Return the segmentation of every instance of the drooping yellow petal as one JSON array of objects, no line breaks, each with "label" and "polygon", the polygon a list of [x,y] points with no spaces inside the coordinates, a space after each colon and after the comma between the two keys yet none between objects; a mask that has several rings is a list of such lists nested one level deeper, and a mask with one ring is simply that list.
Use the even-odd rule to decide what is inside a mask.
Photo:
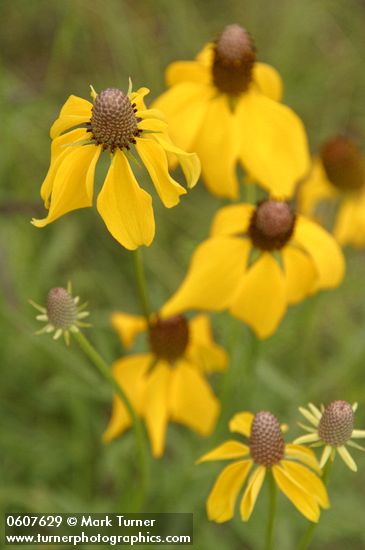
[{"label": "drooping yellow petal", "polygon": [[262,253],[258,260],[251,266],[244,276],[230,307],[230,311],[234,316],[248,324],[254,330],[258,337],[262,339],[268,337],[274,333],[286,311],[287,303],[285,285],[283,272],[272,255],[269,253]]},{"label": "drooping yellow petal", "polygon": [[114,328],[118,333],[119,337],[120,337],[125,348],[128,349],[132,347],[135,339],[138,334],[147,330],[146,321],[144,317],[140,316],[133,315],[121,312],[116,312],[112,314],[111,321]]},{"label": "drooping yellow petal", "polygon": [[317,277],[317,273],[315,265],[311,257],[300,249],[293,246],[285,246],[282,251],[284,270],[286,291],[288,303],[294,304],[302,300],[312,292],[315,287]]},{"label": "drooping yellow petal", "polygon": [[280,464],[285,471],[313,498],[315,499],[322,508],[329,508],[329,501],[325,485],[321,479],[304,465],[292,461],[282,460]]},{"label": "drooping yellow petal", "polygon": [[343,278],[345,270],[345,261],[341,249],[332,236],[324,229],[316,223],[307,218],[299,215],[297,218],[293,236],[293,240],[303,248],[312,258],[315,264],[318,275],[317,284],[318,288],[332,288],[338,286]]},{"label": "drooping yellow petal", "polygon": [[334,448],[328,445],[326,445],[323,450],[320,461],[320,467],[323,468],[327,462],[331,455],[334,451]]},{"label": "drooping yellow petal", "polygon": [[189,82],[185,82],[175,86],[163,94],[154,102],[154,106],[166,115],[168,122],[168,131],[172,141],[184,150],[189,151],[193,151],[197,136],[201,126],[207,110],[209,100],[212,95],[212,90],[210,86],[206,86]]},{"label": "drooping yellow petal", "polygon": [[140,130],[144,130],[150,132],[163,132],[163,133],[167,132],[168,128],[167,122],[163,120],[155,118],[146,118],[144,119],[138,123],[138,129]]},{"label": "drooping yellow petal", "polygon": [[316,457],[312,450],[307,447],[301,445],[291,444],[286,444],[285,449],[285,456],[286,456],[292,459],[298,460],[309,466],[314,470],[320,473],[320,467]]},{"label": "drooping yellow petal", "polygon": [[208,107],[199,133],[195,142],[194,147],[201,161],[203,178],[208,190],[218,197],[223,197],[234,199],[238,198],[238,180],[236,174],[236,166],[239,150],[239,139],[238,135],[240,130],[237,126],[234,113],[231,112],[228,103],[227,95],[220,94],[209,101]]},{"label": "drooping yellow petal", "polygon": [[169,415],[168,404],[171,375],[171,371],[167,363],[161,361],[156,364],[151,373],[148,380],[145,396],[144,411],[144,415],[147,429],[151,444],[153,457],[159,458],[164,453],[166,432]]},{"label": "drooping yellow petal", "polygon": [[[97,147],[92,145],[70,147],[70,152],[62,153],[57,157],[54,168],[49,176],[53,181],[46,184],[52,187],[48,216],[40,220],[33,218],[32,223],[37,227],[43,227],[65,214],[76,209],[92,206],[94,176],[96,163],[101,153],[101,147]],[[49,189],[44,188],[43,192],[48,194]]]},{"label": "drooping yellow petal", "polygon": [[343,445],[344,446],[340,446],[336,449],[341,457],[345,463],[352,471],[357,472],[357,466],[355,462],[346,447]]},{"label": "drooping yellow petal", "polygon": [[229,520],[233,517],[236,500],[239,493],[247,477],[252,466],[252,461],[248,460],[236,462],[225,467],[218,477],[208,498],[207,503],[207,514],[209,519],[218,523],[222,523]]},{"label": "drooping yellow petal", "polygon": [[196,153],[189,153],[175,146],[171,141],[166,134],[157,134],[157,133],[150,136],[159,143],[164,150],[176,156],[184,174],[188,188],[193,188],[196,184],[199,178],[201,169],[200,161]]},{"label": "drooping yellow petal", "polygon": [[334,230],[334,237],[343,245],[350,245],[357,248],[363,248],[365,245],[365,191],[361,194],[350,198],[344,199],[339,209],[336,219]]},{"label": "drooping yellow petal", "polygon": [[241,412],[234,415],[231,419],[229,423],[229,431],[239,433],[249,438],[251,433],[251,426],[254,418],[254,414],[250,412]]},{"label": "drooping yellow petal", "polygon": [[310,217],[314,214],[316,206],[323,200],[328,200],[332,201],[338,197],[338,191],[327,179],[321,160],[317,157],[313,159],[311,168],[308,176],[299,187],[298,192],[298,198],[299,210],[301,213]]},{"label": "drooping yellow petal", "polygon": [[[116,361],[113,365],[113,375],[126,394],[135,410],[138,415],[142,414],[143,405],[146,386],[146,379],[145,375],[153,359],[152,354],[144,354],[125,357]],[[103,442],[109,442],[131,426],[131,419],[129,413],[122,402],[120,398],[115,396],[113,401],[113,405],[111,417],[107,427],[103,435]]]},{"label": "drooping yellow petal", "polygon": [[275,465],[272,469],[273,476],[279,488],[287,497],[299,511],[303,515],[310,521],[317,523],[320,516],[320,510],[317,501],[304,490],[286,470],[279,466]]},{"label": "drooping yellow petal", "polygon": [[233,440],[230,440],[225,442],[209,452],[200,457],[196,462],[198,464],[208,461],[225,460],[246,457],[249,453],[249,447],[237,441]]},{"label": "drooping yellow petal", "polygon": [[53,140],[56,137],[66,130],[79,125],[84,124],[90,121],[92,112],[92,103],[84,99],[77,96],[71,95],[64,104],[60,112],[59,116],[53,124],[50,131],[50,135]]},{"label": "drooping yellow petal", "polygon": [[265,467],[259,466],[252,474],[249,480],[240,505],[240,513],[242,521],[248,521],[251,515],[253,510],[259,493],[263,483],[265,477],[266,471]]},{"label": "drooping yellow petal", "polygon": [[250,247],[248,240],[229,237],[219,237],[204,241],[196,250],[193,255],[190,267],[185,279],[177,291],[162,309],[163,315],[172,315],[190,309],[222,310],[228,306],[236,292],[244,271]]},{"label": "drooping yellow petal", "polygon": [[180,359],[174,369],[171,375],[171,381],[169,391],[169,408],[171,412],[171,419],[188,427],[201,435],[206,436],[213,432],[220,409],[220,404],[204,376],[200,373],[185,360]]},{"label": "drooping yellow petal", "polygon": [[297,115],[288,107],[252,90],[241,96],[236,112],[237,123],[239,128],[240,158],[250,175],[266,188],[272,196],[282,199],[291,197],[298,182],[308,171],[310,162],[306,136],[303,124]]},{"label": "drooping yellow petal", "polygon": [[269,65],[264,63],[256,62],[253,67],[253,82],[264,95],[275,101],[281,101],[283,92],[283,83],[280,75],[276,69]]},{"label": "drooping yellow petal", "polygon": [[124,247],[131,250],[135,249],[141,245],[150,245],[154,237],[155,227],[151,196],[140,188],[125,156],[121,151],[117,150],[114,154],[113,159],[104,183],[97,200],[97,208],[112,236]]},{"label": "drooping yellow petal", "polygon": [[209,84],[211,78],[210,73],[207,67],[197,61],[178,61],[170,64],[167,69],[165,77],[167,86],[171,87],[184,82],[194,82],[204,84]]},{"label": "drooping yellow petal", "polygon": [[138,152],[151,177],[160,198],[164,205],[168,208],[172,207],[179,203],[181,195],[185,194],[186,190],[171,177],[168,170],[168,164],[166,154],[161,146],[152,138],[138,138],[136,146]]},{"label": "drooping yellow petal", "polygon": [[85,129],[80,129],[80,128],[68,132],[54,139],[51,145],[51,160],[49,169],[45,179],[42,184],[40,193],[42,198],[44,201],[46,208],[49,208],[50,201],[55,175],[64,158],[74,149],[75,145],[80,144],[89,137]]},{"label": "drooping yellow petal", "polygon": [[224,349],[215,343],[212,337],[211,325],[209,317],[205,315],[198,315],[189,322],[189,344],[187,349],[185,352],[185,356],[199,369],[206,372],[220,371],[227,368],[228,358]]},{"label": "drooping yellow petal", "polygon": [[248,230],[251,217],[255,208],[254,205],[240,203],[242,204],[234,204],[221,208],[216,214],[213,221],[210,233],[211,236],[218,236],[241,235],[246,234]]}]

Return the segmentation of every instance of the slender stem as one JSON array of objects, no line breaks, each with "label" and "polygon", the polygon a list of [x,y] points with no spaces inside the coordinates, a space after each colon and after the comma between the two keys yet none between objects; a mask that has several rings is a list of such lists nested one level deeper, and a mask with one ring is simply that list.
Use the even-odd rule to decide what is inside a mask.
[{"label": "slender stem", "polygon": [[[311,542],[314,535],[315,530],[318,524],[312,521],[308,526],[306,531],[303,536],[298,546],[298,550],[307,550]],[[325,467],[323,472],[322,479],[323,483],[327,486],[329,480],[333,462],[329,459]]]},{"label": "slender stem", "polygon": [[277,499],[277,490],[274,478],[271,471],[268,472],[269,484],[269,497],[268,520],[267,526],[266,537],[265,550],[273,550],[274,546],[274,528],[276,511]]},{"label": "slender stem", "polygon": [[133,256],[134,268],[136,279],[140,303],[144,317],[145,316],[148,326],[150,322],[150,315],[151,311],[149,303],[146,280],[143,263],[142,254],[140,248],[133,251]]},{"label": "slender stem", "polygon": [[107,381],[121,400],[126,408],[131,418],[133,428],[135,433],[138,453],[140,472],[140,488],[138,501],[136,505],[137,510],[140,509],[144,499],[147,485],[148,473],[148,465],[146,455],[146,451],[145,436],[141,422],[134,409],[129,399],[123,389],[117,382],[113,376],[110,368],[102,357],[82,332],[72,333],[80,347],[102,375]]}]

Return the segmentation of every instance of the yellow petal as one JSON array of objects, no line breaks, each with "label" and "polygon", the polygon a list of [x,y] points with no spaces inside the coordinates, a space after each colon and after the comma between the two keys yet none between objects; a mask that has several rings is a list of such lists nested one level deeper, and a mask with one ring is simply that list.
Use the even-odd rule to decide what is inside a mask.
[{"label": "yellow petal", "polygon": [[125,156],[121,151],[117,150],[114,154],[112,162],[97,201],[97,208],[112,236],[124,247],[131,250],[135,249],[141,245],[150,245],[153,239],[155,230],[154,216],[152,206],[152,200],[149,194],[140,188]]},{"label": "yellow petal", "polygon": [[236,166],[239,150],[239,134],[240,130],[237,126],[234,114],[230,111],[226,95],[222,94],[210,100],[208,106],[203,122],[195,143],[194,147],[201,161],[203,178],[208,190],[217,196],[235,199],[238,197],[238,180],[236,174]]},{"label": "yellow petal", "polygon": [[230,307],[230,311],[234,316],[248,324],[254,330],[258,337],[262,339],[268,337],[274,333],[285,313],[287,305],[285,285],[283,272],[272,255],[269,253],[263,253],[259,258],[245,274]]},{"label": "yellow petal", "polygon": [[280,464],[283,468],[301,487],[305,491],[313,498],[317,501],[320,506],[324,508],[329,508],[329,501],[325,485],[321,479],[317,475],[301,464],[283,459]]},{"label": "yellow petal", "polygon": [[225,460],[246,457],[249,453],[249,447],[237,441],[233,440],[229,440],[220,445],[211,451],[205,454],[196,461],[197,465],[198,464],[208,461]]},{"label": "yellow petal", "polygon": [[224,207],[219,210],[215,216],[212,225],[210,234],[213,236],[220,236],[239,235],[246,234],[248,230],[251,217],[255,208],[254,205],[240,203],[242,204],[235,204]]},{"label": "yellow petal", "polygon": [[221,310],[227,307],[236,293],[245,268],[250,247],[248,240],[236,238],[220,237],[204,241],[197,249],[193,255],[190,267],[185,279],[179,289],[165,305],[162,309],[163,315],[170,315],[191,309]]},{"label": "yellow petal", "polygon": [[308,177],[304,181],[299,187],[298,192],[299,211],[303,214],[310,216],[313,216],[316,207],[322,200],[335,200],[338,196],[338,192],[332,184],[327,179],[321,160],[318,158],[314,158]]},{"label": "yellow petal", "polygon": [[165,362],[160,361],[153,369],[149,377],[145,396],[144,411],[144,415],[147,429],[151,444],[153,457],[160,458],[164,452],[166,432],[169,415],[168,405],[169,397],[171,374],[171,370]]},{"label": "yellow petal", "polygon": [[197,61],[178,61],[169,65],[166,71],[166,84],[170,87],[186,81],[207,84],[210,82],[211,77],[208,68]]},{"label": "yellow petal", "polygon": [[276,102],[261,94],[253,91],[243,94],[236,109],[240,146],[240,158],[251,177],[255,179],[267,189],[273,197],[282,198],[290,198],[298,182],[308,171],[310,163],[306,136],[303,124],[297,115],[288,107]]},{"label": "yellow petal", "polygon": [[206,67],[211,68],[213,62],[214,56],[214,48],[215,44],[212,42],[210,42],[204,45],[204,46],[197,55],[196,58],[197,61]]},{"label": "yellow petal", "polygon": [[137,110],[137,111],[146,110],[146,106],[144,101],[144,97],[150,93],[149,89],[145,87],[141,87],[136,91],[131,93],[129,97],[131,103],[135,103]]},{"label": "yellow petal", "polygon": [[166,121],[160,119],[154,118],[146,118],[144,119],[138,123],[138,129],[143,130],[150,132],[167,132],[168,126]]},{"label": "yellow petal", "polygon": [[54,139],[51,145],[51,161],[49,169],[45,179],[42,184],[40,193],[43,200],[44,200],[46,208],[49,208],[50,201],[55,175],[64,158],[72,151],[77,143],[88,139],[89,135],[85,129],[80,128],[68,132]]},{"label": "yellow petal", "polygon": [[[57,165],[52,173],[49,177],[53,179],[53,183],[48,182],[47,185],[52,185],[50,205],[48,214],[46,218],[39,220],[33,219],[32,222],[36,227],[43,227],[65,214],[76,209],[92,206],[94,176],[96,163],[101,152],[101,148],[93,145],[86,145],[72,147],[69,152],[59,155],[56,160]],[[43,192],[48,194],[49,190],[44,188]]]},{"label": "yellow petal", "polygon": [[81,124],[84,124],[90,121],[92,112],[92,103],[84,99],[77,96],[71,95],[63,106],[58,117],[51,128],[50,134],[52,139],[56,137],[63,132],[68,129]]},{"label": "yellow petal", "polygon": [[254,416],[251,412],[242,412],[235,414],[232,418],[229,423],[229,431],[239,433],[249,438],[251,434],[251,428]]},{"label": "yellow petal", "polygon": [[252,461],[245,460],[233,463],[225,467],[218,477],[208,498],[207,503],[207,513],[210,520],[220,523],[230,520],[234,514],[234,510],[237,497],[247,477],[252,466]]},{"label": "yellow petal", "polygon": [[[145,375],[153,359],[151,354],[144,354],[125,357],[116,361],[113,365],[113,375],[126,394],[135,410],[138,415],[142,413],[146,384],[146,379]],[[109,442],[131,426],[131,419],[127,410],[119,397],[114,396],[111,418],[103,435],[103,442]]]},{"label": "yellow petal", "polygon": [[345,268],[345,261],[341,249],[332,236],[323,228],[314,222],[302,216],[297,216],[293,239],[297,243],[311,256],[316,266],[318,277],[317,284],[319,288],[330,288],[338,286],[343,279]]},{"label": "yellow petal", "polygon": [[302,300],[312,292],[315,287],[317,276],[315,265],[311,257],[300,249],[290,246],[285,246],[282,251],[287,299],[289,303],[293,304]]},{"label": "yellow petal", "polygon": [[200,373],[185,360],[180,359],[174,369],[171,375],[171,382],[169,392],[169,406],[171,413],[171,419],[188,427],[203,436],[209,435],[214,429],[220,409],[220,404],[204,376]]},{"label": "yellow petal", "polygon": [[240,509],[241,519],[244,521],[248,521],[251,515],[255,505],[256,501],[264,480],[265,476],[266,470],[263,466],[259,466],[254,472],[249,479],[247,487],[245,491],[240,505]]},{"label": "yellow petal", "polygon": [[171,140],[184,150],[188,151],[192,151],[200,128],[208,107],[208,102],[212,94],[212,87],[186,82],[177,85],[161,95],[154,103],[155,107],[165,114],[168,121],[168,129]]},{"label": "yellow petal", "polygon": [[220,371],[227,368],[228,358],[226,353],[222,347],[213,342],[210,320],[208,316],[204,315],[198,315],[189,322],[189,343],[185,355],[196,367],[206,372]]},{"label": "yellow petal", "polygon": [[283,92],[283,83],[280,75],[276,69],[269,65],[264,63],[258,63],[258,62],[254,64],[253,71],[253,81],[256,85],[260,91],[262,93],[271,99],[275,101],[281,101]]},{"label": "yellow petal", "polygon": [[181,149],[175,146],[167,136],[162,134],[155,134],[151,137],[159,143],[164,150],[176,156],[184,174],[188,188],[191,188],[195,186],[199,178],[201,169],[200,161],[196,153],[188,153]]},{"label": "yellow petal", "polygon": [[363,193],[356,197],[349,198],[344,200],[341,205],[338,212],[334,229],[334,237],[343,245],[351,245],[357,248],[363,248],[365,245],[365,193]]},{"label": "yellow petal", "polygon": [[132,315],[125,313],[120,312],[116,312],[112,314],[111,321],[114,328],[118,333],[119,337],[120,337],[125,348],[128,349],[132,347],[135,339],[138,334],[142,332],[146,331],[146,321],[144,317],[140,316]]},{"label": "yellow petal", "polygon": [[272,469],[273,476],[279,488],[287,497],[299,511],[302,514],[309,520],[313,522],[318,522],[320,515],[320,510],[317,501],[313,498],[301,487],[297,483],[284,469],[279,466],[274,466]]},{"label": "yellow petal", "polygon": [[291,444],[286,444],[285,449],[285,455],[290,458],[298,460],[309,466],[314,470],[320,473],[320,467],[316,457],[312,450],[307,447],[301,445]]},{"label": "yellow petal", "polygon": [[356,472],[357,470],[357,466],[355,462],[350,454],[344,445],[340,446],[336,449],[341,457],[345,463],[352,471]]},{"label": "yellow petal", "polygon": [[161,146],[152,139],[146,138],[138,138],[136,146],[138,152],[151,177],[160,198],[164,205],[169,208],[174,206],[179,203],[181,195],[185,194],[186,190],[171,177],[168,171],[168,164],[166,154]]}]

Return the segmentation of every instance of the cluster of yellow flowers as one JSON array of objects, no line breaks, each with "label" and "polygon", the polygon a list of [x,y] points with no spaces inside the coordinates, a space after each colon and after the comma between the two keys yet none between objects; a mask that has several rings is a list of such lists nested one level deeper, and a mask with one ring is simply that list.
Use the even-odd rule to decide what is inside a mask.
[{"label": "cluster of yellow flowers", "polygon": [[[227,311],[251,327],[260,340],[274,334],[288,307],[321,290],[338,287],[344,277],[345,265],[341,245],[365,246],[365,162],[357,146],[349,137],[340,135],[329,140],[311,161],[303,123],[293,110],[281,102],[283,85],[277,70],[256,60],[256,51],[248,31],[237,25],[228,25],[215,41],[206,45],[193,61],[177,61],[168,67],[166,76],[168,88],[149,109],[145,105],[146,87],[135,92],[109,88],[98,93],[91,89],[92,102],[70,95],[51,129],[51,163],[40,192],[49,214],[33,224],[41,228],[72,210],[92,206],[95,166],[103,150],[109,152],[111,164],[97,199],[97,208],[113,238],[130,251],[152,242],[156,230],[151,196],[140,187],[134,173],[145,165],[161,201],[168,208],[175,206],[187,190],[169,174],[179,162],[189,189],[195,186],[201,174],[208,191],[233,202],[215,213],[209,237],[195,249],[185,280],[158,312],[140,317],[115,312],[112,322],[127,350],[140,332],[147,332],[150,352],[121,358],[113,364],[113,375],[146,425],[155,458],[164,453],[167,423],[171,419],[205,436],[213,432],[221,405],[207,381],[207,373],[226,370],[228,361],[225,351],[213,341],[207,311]],[[248,445],[232,439],[202,457],[200,461],[239,459],[223,469],[207,501],[208,518],[221,523],[232,518],[238,494],[248,477],[239,512],[243,520],[249,519],[267,471],[278,486],[308,520],[318,521],[320,510],[329,506],[327,492],[319,474],[336,449],[351,469],[356,467],[344,444],[360,447],[350,439],[365,436],[365,432],[353,429],[353,408],[345,401],[336,401],[321,410],[311,404],[301,411],[311,425],[303,428],[309,433],[290,444],[285,444],[280,424],[272,412],[237,413],[229,423],[230,430],[248,438]],[[119,397],[115,397],[111,419],[103,438],[108,442],[131,426],[131,417]],[[256,203],[240,202],[239,164],[245,172],[245,188],[260,186],[262,199]],[[334,202],[337,208],[333,227],[323,228],[323,214]],[[313,452],[301,443],[324,444],[320,465]],[[194,309],[197,315],[189,320],[184,315]],[[64,329],[52,321],[58,335]],[[42,310],[42,320],[50,319]],[[136,161],[134,172],[129,161]]]}]

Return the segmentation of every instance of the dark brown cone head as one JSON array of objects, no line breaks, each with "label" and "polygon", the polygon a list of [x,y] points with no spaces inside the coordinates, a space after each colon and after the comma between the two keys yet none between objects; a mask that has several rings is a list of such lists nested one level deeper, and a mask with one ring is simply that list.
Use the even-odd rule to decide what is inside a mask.
[{"label": "dark brown cone head", "polygon": [[252,215],[248,232],[253,244],[257,248],[268,251],[276,249],[280,249],[286,244],[293,234],[295,223],[295,215],[287,202],[274,200],[269,200],[259,203]]},{"label": "dark brown cone head", "polygon": [[184,354],[189,341],[189,329],[188,322],[182,314],[165,319],[159,319],[152,324],[149,330],[150,349],[158,358],[173,362]]},{"label": "dark brown cone head", "polygon": [[46,308],[49,322],[57,329],[67,330],[77,322],[77,307],[72,297],[67,290],[61,287],[50,289],[47,298],[47,303]]},{"label": "dark brown cone head", "polygon": [[254,64],[256,60],[256,54],[254,46],[248,32],[243,28],[236,24],[226,26],[216,42],[214,49],[214,54],[212,70],[213,82],[216,87],[222,92],[235,96],[245,92],[252,80],[252,72]]},{"label": "dark brown cone head", "polygon": [[328,445],[336,447],[344,445],[351,437],[354,426],[354,413],[352,407],[347,401],[338,400],[333,402],[325,408],[318,426],[318,433],[321,439]]},{"label": "dark brown cone head", "polygon": [[321,150],[321,158],[324,169],[330,182],[341,191],[356,191],[362,189],[365,184],[365,161],[359,149],[352,140],[344,136],[337,136],[324,144]]},{"label": "dark brown cone head", "polygon": [[285,449],[285,444],[280,425],[278,420],[272,413],[265,411],[261,411],[255,415],[252,423],[250,441],[250,454],[255,463],[266,467],[270,467],[276,464],[284,457]]},{"label": "dark brown cone head", "polygon": [[138,121],[135,114],[135,106],[132,105],[128,97],[121,90],[114,88],[109,88],[99,93],[95,99],[92,110],[92,116],[89,125],[89,130],[92,134],[93,138],[98,145],[102,144],[105,149],[110,149],[112,153],[117,148],[125,148],[129,149],[131,143],[135,143],[135,137],[139,135],[138,125]]}]

